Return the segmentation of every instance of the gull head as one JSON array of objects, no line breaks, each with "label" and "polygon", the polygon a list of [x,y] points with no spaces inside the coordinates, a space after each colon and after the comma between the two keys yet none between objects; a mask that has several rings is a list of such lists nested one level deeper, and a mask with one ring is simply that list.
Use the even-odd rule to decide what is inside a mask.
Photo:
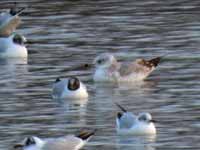
[{"label": "gull head", "polygon": [[28,137],[23,140],[21,144],[18,144],[14,145],[14,149],[22,149],[26,147],[34,146],[38,147],[42,147],[44,143],[44,141],[43,141],[39,138],[35,136],[31,136],[33,137]]},{"label": "gull head", "polygon": [[150,113],[140,113],[138,116],[138,120],[142,122],[147,123],[147,124],[156,122],[156,121],[152,119],[152,117]]},{"label": "gull head", "polygon": [[14,43],[18,45],[24,46],[27,41],[25,37],[19,34],[14,34],[12,37],[13,43]]},{"label": "gull head", "polygon": [[109,53],[104,53],[95,58],[94,63],[96,68],[108,68],[113,65],[117,63],[117,61],[113,55]]},{"label": "gull head", "polygon": [[68,81],[68,89],[72,91],[74,91],[80,88],[80,80],[76,77],[70,77]]}]

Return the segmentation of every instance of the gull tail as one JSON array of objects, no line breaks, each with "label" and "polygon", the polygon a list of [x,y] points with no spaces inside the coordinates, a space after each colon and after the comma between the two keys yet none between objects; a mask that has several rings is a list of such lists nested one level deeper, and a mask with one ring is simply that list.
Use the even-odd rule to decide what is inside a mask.
[{"label": "gull tail", "polygon": [[118,106],[123,112],[127,112],[127,110],[123,107],[117,103],[115,103],[117,107]]},{"label": "gull tail", "polygon": [[86,131],[82,131],[75,137],[81,138],[83,140],[87,140],[96,133],[96,130],[90,132]]},{"label": "gull tail", "polygon": [[18,15],[22,13],[26,8],[24,8],[26,7],[22,8],[18,11],[17,10],[16,15]]},{"label": "gull tail", "polygon": [[24,7],[20,9],[17,8],[17,4],[19,3],[15,2],[14,1],[14,6],[10,9],[10,13],[13,17],[14,16],[21,14],[26,8]]},{"label": "gull tail", "polygon": [[161,57],[157,57],[155,58],[154,58],[150,60],[147,61],[150,66],[153,67],[157,67],[161,60]]},{"label": "gull tail", "polygon": [[21,14],[26,8],[24,7],[19,10],[17,10],[16,5],[14,7],[10,9],[10,13],[13,17],[14,16]]}]

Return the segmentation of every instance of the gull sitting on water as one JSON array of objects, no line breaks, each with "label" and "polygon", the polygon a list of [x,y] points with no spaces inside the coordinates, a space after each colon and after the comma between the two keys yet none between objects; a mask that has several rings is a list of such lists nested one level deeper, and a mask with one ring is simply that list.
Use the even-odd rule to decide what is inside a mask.
[{"label": "gull sitting on water", "polygon": [[16,11],[16,8],[12,8],[9,12],[4,12],[0,14],[0,57],[27,57],[28,53],[26,48],[25,46],[26,38],[23,36],[14,32],[19,25],[21,21],[18,15],[25,9],[23,7],[20,11]]},{"label": "gull sitting on water", "polygon": [[25,57],[23,58],[27,57],[28,53],[26,48],[25,45],[26,41],[27,41],[25,37],[19,34],[14,33],[8,37],[0,37],[0,57]]},{"label": "gull sitting on water", "polygon": [[154,124],[155,120],[153,120],[151,115],[150,113],[142,112],[144,113],[139,113],[139,115],[137,116],[130,112],[127,112],[127,110],[123,108],[123,107],[118,104],[116,104],[123,112],[124,113],[119,112],[116,119],[116,129],[118,134],[121,135],[155,135],[156,133],[156,129]]},{"label": "gull sitting on water", "polygon": [[60,99],[64,98],[79,99],[87,98],[88,96],[88,94],[86,86],[76,77],[69,77],[71,78],[63,79],[57,78],[54,84],[53,85],[53,90],[52,94],[53,98],[62,98]]},{"label": "gull sitting on water", "polygon": [[83,131],[79,133],[81,134],[75,135],[69,135],[62,137],[56,138],[42,139],[38,137],[34,136],[26,138],[25,138],[21,144],[16,144],[14,147],[14,149],[25,150],[78,150],[84,146],[87,142],[95,133],[95,131],[89,132]]},{"label": "gull sitting on water", "polygon": [[156,58],[150,60],[138,59],[136,61],[132,62],[129,64],[125,64],[119,63],[113,55],[109,53],[104,53],[100,55],[94,60],[94,62],[96,69],[93,77],[94,81],[99,82],[132,82],[144,80],[157,66],[159,63],[161,58],[160,57],[156,57]]}]

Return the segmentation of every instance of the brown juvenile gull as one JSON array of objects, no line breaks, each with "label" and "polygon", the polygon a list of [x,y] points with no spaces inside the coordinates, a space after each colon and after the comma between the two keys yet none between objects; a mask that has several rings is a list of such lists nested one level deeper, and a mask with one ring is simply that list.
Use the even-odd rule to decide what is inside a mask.
[{"label": "brown juvenile gull", "polygon": [[141,59],[137,59],[134,61],[127,64],[118,62],[116,59],[112,54],[108,53],[104,53],[95,58],[94,62],[95,66],[95,72],[93,77],[94,81],[99,82],[132,82],[144,80],[145,78],[149,76],[149,75],[158,65],[160,61],[161,57],[157,57],[149,60]]}]

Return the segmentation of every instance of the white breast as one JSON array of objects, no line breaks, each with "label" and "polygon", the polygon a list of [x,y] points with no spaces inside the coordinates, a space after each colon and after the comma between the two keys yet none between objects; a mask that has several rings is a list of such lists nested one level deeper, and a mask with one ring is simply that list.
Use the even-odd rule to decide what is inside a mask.
[{"label": "white breast", "polygon": [[66,85],[62,93],[61,97],[64,98],[72,98],[73,100],[73,98],[77,99],[86,98],[88,97],[88,93],[86,88],[85,85],[84,86],[81,82],[80,84],[80,88],[74,91],[69,90],[67,86]]},{"label": "white breast", "polygon": [[117,131],[118,134],[121,135],[155,135],[156,133],[156,129],[153,123],[148,124],[140,122],[138,122],[138,123],[132,126],[132,128],[128,129],[122,129],[118,128]]},{"label": "white breast", "polygon": [[28,53],[26,47],[24,46],[13,43],[12,39],[10,37],[8,38],[0,38],[0,56],[3,57],[27,57],[28,55]]},{"label": "white breast", "polygon": [[80,81],[80,85],[79,89],[73,91],[69,90],[67,84],[68,86],[68,79],[63,79],[63,80],[59,82],[54,84],[53,87],[53,91],[52,96],[55,98],[62,98],[60,99],[64,98],[77,99],[81,99],[88,98],[88,94],[86,86],[81,82]]},{"label": "white breast", "polygon": [[94,74],[93,79],[95,82],[115,82],[115,80],[111,74],[110,75],[106,69],[104,69],[100,68],[96,70]]}]

